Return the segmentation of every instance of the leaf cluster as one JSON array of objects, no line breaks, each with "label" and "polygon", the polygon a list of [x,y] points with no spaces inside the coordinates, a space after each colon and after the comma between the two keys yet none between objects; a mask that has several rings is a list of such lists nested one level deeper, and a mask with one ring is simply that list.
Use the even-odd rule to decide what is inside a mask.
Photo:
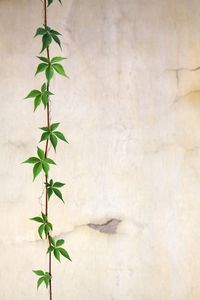
[{"label": "leaf cluster", "polygon": [[60,46],[61,49],[61,44],[60,40],[58,36],[62,35],[57,31],[45,25],[42,27],[37,28],[36,32],[34,37],[38,36],[42,36],[42,48],[40,53],[41,53],[46,49],[49,47],[53,40],[54,41]]},{"label": "leaf cluster", "polygon": [[59,189],[60,188],[66,184],[59,182],[53,182],[52,178],[49,182],[48,184],[47,182],[47,187],[48,199],[50,199],[50,197],[51,197],[53,193],[64,202],[62,195],[62,194]]},{"label": "leaf cluster", "polygon": [[25,163],[34,164],[33,171],[33,181],[39,175],[42,169],[47,176],[50,168],[50,164],[56,164],[52,159],[45,157],[45,152],[41,149],[38,146],[37,148],[37,153],[38,157],[31,157],[27,159],[27,160],[22,163]]},{"label": "leaf cluster", "polygon": [[60,123],[54,123],[49,127],[41,127],[40,129],[45,132],[41,135],[41,137],[40,142],[45,140],[50,139],[50,141],[55,151],[57,146],[58,140],[59,139],[67,143],[69,143],[68,142],[65,137],[63,133],[59,131],[55,131],[58,127]]},{"label": "leaf cluster", "polygon": [[44,83],[41,88],[41,90],[33,90],[24,98],[26,99],[30,98],[34,98],[34,112],[40,104],[43,103],[44,107],[44,109],[45,109],[48,103],[48,99],[50,95],[52,95],[54,94],[47,90],[47,88],[46,83]]},{"label": "leaf cluster", "polygon": [[49,253],[53,252],[54,255],[56,259],[60,262],[60,255],[61,255],[70,260],[71,262],[71,259],[68,253],[65,248],[59,247],[63,245],[65,241],[62,239],[56,241],[51,237],[49,238],[50,242],[50,247],[48,248],[47,253]]},{"label": "leaf cluster", "polygon": [[29,220],[31,220],[41,223],[43,223],[39,226],[38,231],[38,233],[41,239],[43,239],[43,233],[45,233],[45,237],[47,238],[47,237],[49,233],[49,232],[53,230],[53,228],[52,224],[48,221],[48,217],[42,212],[41,213],[41,217],[39,216],[34,217]]},{"label": "leaf cluster", "polygon": [[33,270],[33,271],[36,275],[40,277],[37,282],[37,290],[41,284],[43,283],[47,286],[45,287],[48,288],[51,277],[50,273],[49,272],[45,272],[41,270]]},{"label": "leaf cluster", "polygon": [[35,75],[39,74],[37,73],[45,72],[46,78],[48,82],[51,80],[54,74],[54,72],[56,72],[62,76],[68,77],[68,75],[66,74],[64,69],[62,65],[57,62],[59,62],[64,60],[67,58],[59,57],[54,57],[51,59],[46,58],[48,57],[37,57],[44,63],[40,63],[37,68]]}]

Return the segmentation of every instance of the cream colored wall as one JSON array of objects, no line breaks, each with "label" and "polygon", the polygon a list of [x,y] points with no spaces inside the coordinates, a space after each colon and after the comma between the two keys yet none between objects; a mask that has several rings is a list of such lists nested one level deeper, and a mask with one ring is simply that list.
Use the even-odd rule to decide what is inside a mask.
[{"label": "cream colored wall", "polygon": [[[57,162],[51,173],[53,178],[66,182],[66,186],[63,190],[66,206],[55,199],[50,200],[50,218],[54,224],[55,236],[66,238],[66,246],[74,262],[63,261],[61,265],[53,260],[53,280],[54,300],[198,300],[200,296],[200,70],[194,70],[200,66],[200,3],[196,0],[64,0],[63,8],[56,4],[49,9],[49,24],[63,33],[63,56],[69,57],[64,66],[70,75],[70,81],[57,76],[53,81],[52,90],[57,95],[52,98],[52,121],[59,121],[71,145],[59,144],[57,154],[52,156]],[[35,30],[43,22],[40,0],[0,0],[0,56],[1,60],[0,83],[1,91],[0,95],[1,153],[0,180],[1,191],[0,208],[0,300],[48,300],[46,288],[42,288],[37,292],[35,284],[36,276],[30,271],[34,269],[47,268],[46,243],[38,238],[36,225],[28,219],[38,214],[41,208],[40,197],[42,191],[43,177],[31,182],[31,167],[19,163],[33,154],[41,133],[37,128],[45,124],[45,113],[41,108],[34,115],[32,101],[22,100],[30,89],[40,87],[43,82],[42,74],[34,78],[34,71],[38,62],[35,57],[40,49],[40,40],[32,38]],[[52,54],[60,54],[59,48],[55,47]]]}]

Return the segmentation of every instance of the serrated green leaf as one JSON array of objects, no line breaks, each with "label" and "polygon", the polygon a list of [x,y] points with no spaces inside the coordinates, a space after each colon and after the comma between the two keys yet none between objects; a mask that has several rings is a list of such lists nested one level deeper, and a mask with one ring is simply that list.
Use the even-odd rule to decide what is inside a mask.
[{"label": "serrated green leaf", "polygon": [[46,88],[46,83],[44,83],[41,88],[41,92],[44,93],[45,92],[47,87]]},{"label": "serrated green leaf", "polygon": [[45,158],[45,160],[48,164],[52,164],[56,165],[56,164],[53,160],[49,158]]},{"label": "serrated green leaf", "polygon": [[48,188],[47,190],[48,196],[48,198],[49,200],[52,194],[53,193],[52,188]]},{"label": "serrated green leaf", "polygon": [[44,280],[46,287],[47,288],[48,288],[49,282],[49,278],[46,276],[44,276]]},{"label": "serrated green leaf", "polygon": [[41,223],[43,223],[43,219],[40,217],[34,217],[29,220],[31,220]]},{"label": "serrated green leaf", "polygon": [[34,273],[39,276],[43,276],[44,274],[45,273],[41,270],[33,270]]},{"label": "serrated green leaf", "polygon": [[52,64],[53,69],[59,74],[63,76],[68,77],[66,74],[64,69],[62,65],[60,64],[54,63],[56,64]]},{"label": "serrated green leaf", "polygon": [[44,132],[41,136],[40,142],[48,139],[50,134],[49,132]]},{"label": "serrated green leaf", "polygon": [[38,233],[41,239],[43,239],[42,235],[44,230],[44,226],[46,225],[42,224],[38,229]]},{"label": "serrated green leaf", "polygon": [[50,32],[51,34],[56,35],[61,35],[58,31],[51,29]]},{"label": "serrated green leaf", "polygon": [[49,82],[52,78],[54,74],[54,70],[52,66],[50,64],[46,69],[46,77]]},{"label": "serrated green leaf", "polygon": [[44,160],[42,163],[42,167],[46,175],[48,175],[49,169],[49,167],[48,162],[47,164]]},{"label": "serrated green leaf", "polygon": [[62,135],[64,134],[58,131],[54,131],[54,133],[57,137],[63,141],[64,141],[69,144],[64,135]]},{"label": "serrated green leaf", "polygon": [[45,33],[47,34],[44,34],[42,38],[42,42],[43,44],[42,49],[40,53],[42,52],[47,48],[48,48],[52,41],[52,38],[50,34],[49,33]]},{"label": "serrated green leaf", "polygon": [[53,185],[53,187],[55,187],[59,188],[65,185],[64,183],[59,182],[55,182]]},{"label": "serrated green leaf", "polygon": [[60,262],[60,254],[59,250],[55,248],[53,252],[56,259]]},{"label": "serrated green leaf", "polygon": [[42,102],[44,106],[44,108],[46,108],[48,101],[48,95],[47,97],[44,93],[41,97]]},{"label": "serrated green leaf", "polygon": [[44,63],[40,63],[37,68],[35,75],[36,75],[41,72],[42,72],[47,69],[48,65],[49,64]]},{"label": "serrated green leaf", "polygon": [[53,131],[58,127],[60,123],[53,123],[52,125],[51,123],[50,130]]},{"label": "serrated green leaf", "polygon": [[37,28],[34,38],[35,36],[36,38],[36,36],[45,34],[46,30],[44,28],[41,27]]},{"label": "serrated green leaf", "polygon": [[63,197],[62,199],[62,194],[58,189],[53,187],[52,189],[56,196],[59,197],[64,203]]},{"label": "serrated green leaf", "polygon": [[61,57],[54,57],[51,59],[51,63],[56,63],[64,60],[67,58]]},{"label": "serrated green leaf", "polygon": [[38,279],[37,284],[37,289],[38,289],[40,285],[41,285],[44,280],[44,277],[42,277]]},{"label": "serrated green leaf", "polygon": [[41,95],[39,95],[35,98],[34,103],[34,112],[40,104],[41,102]]},{"label": "serrated green leaf", "polygon": [[47,127],[41,127],[40,129],[44,131],[49,131],[49,128]]},{"label": "serrated green leaf", "polygon": [[54,34],[51,34],[52,39],[59,45],[60,49],[62,49],[60,40],[58,36]]},{"label": "serrated green leaf", "polygon": [[50,134],[50,138],[51,144],[52,144],[55,151],[56,151],[57,141],[58,143],[57,138],[54,134]]},{"label": "serrated green leaf", "polygon": [[46,63],[49,64],[49,59],[46,57],[37,56],[37,58]]},{"label": "serrated green leaf", "polygon": [[29,158],[25,161],[22,163],[27,163],[34,164],[38,162],[40,162],[40,160],[36,157],[31,157]]},{"label": "serrated green leaf", "polygon": [[64,244],[65,240],[64,242],[64,239],[59,239],[61,240],[57,240],[56,245],[56,247],[58,247]]},{"label": "serrated green leaf", "polygon": [[42,170],[42,166],[41,162],[37,163],[36,163],[33,168],[33,180],[35,180],[35,179],[39,174]]},{"label": "serrated green leaf", "polygon": [[50,253],[55,249],[53,248],[55,247],[51,246],[49,248],[48,246],[47,254]]},{"label": "serrated green leaf", "polygon": [[53,238],[50,236],[49,235],[49,240],[52,245],[55,246],[55,242]]},{"label": "serrated green leaf", "polygon": [[38,90],[33,90],[24,98],[26,99],[31,98],[35,98],[37,96],[41,95],[41,92]]},{"label": "serrated green leaf", "polygon": [[65,257],[71,261],[71,259],[67,251],[63,248],[57,248],[58,251]]},{"label": "serrated green leaf", "polygon": [[45,157],[45,153],[41,148],[37,147],[37,152],[38,156],[42,161]]}]

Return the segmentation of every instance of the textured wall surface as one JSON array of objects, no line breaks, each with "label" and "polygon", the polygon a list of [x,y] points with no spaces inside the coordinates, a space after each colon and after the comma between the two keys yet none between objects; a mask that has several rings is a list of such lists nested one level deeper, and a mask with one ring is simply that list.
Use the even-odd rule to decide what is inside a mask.
[{"label": "textured wall surface", "polygon": [[[66,246],[74,262],[63,261],[62,265],[53,260],[53,285],[55,300],[200,300],[200,66],[200,4],[197,0],[64,0],[63,8],[56,4],[50,8],[49,24],[63,34],[63,55],[68,57],[64,64],[70,76],[69,80],[57,76],[53,81],[52,90],[56,95],[52,100],[52,121],[60,121],[62,130],[70,142],[69,146],[59,143],[57,155],[51,155],[57,162],[51,173],[53,178],[66,182],[63,192],[66,205],[52,198],[50,202],[50,218],[55,225],[55,236],[66,238]],[[47,268],[46,243],[38,238],[36,224],[28,220],[40,212],[43,181],[42,175],[32,184],[31,166],[19,164],[34,153],[40,136],[38,128],[45,124],[45,112],[40,108],[34,115],[32,101],[22,100],[30,89],[40,87],[43,82],[43,75],[33,76],[38,61],[35,57],[40,51],[40,40],[32,38],[36,28],[42,24],[42,3],[38,0],[0,0],[0,54],[1,60],[0,83],[1,90],[0,97],[0,144],[1,161],[0,168],[0,300],[44,300],[48,298],[46,288],[36,289],[36,276],[30,271],[34,269]],[[56,45],[52,54],[61,54]]]}]

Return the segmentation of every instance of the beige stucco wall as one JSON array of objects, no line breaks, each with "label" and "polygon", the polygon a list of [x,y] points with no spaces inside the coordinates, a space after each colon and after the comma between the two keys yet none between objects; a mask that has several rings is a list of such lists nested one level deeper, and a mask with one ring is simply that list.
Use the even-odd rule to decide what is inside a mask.
[{"label": "beige stucco wall", "polygon": [[[54,224],[56,237],[65,237],[67,248],[74,262],[63,261],[61,265],[53,260],[53,280],[54,300],[200,300],[200,70],[195,70],[200,64],[200,4],[198,0],[64,0],[63,8],[56,4],[50,8],[48,23],[63,33],[63,56],[69,57],[64,65],[70,76],[69,80],[57,76],[52,82],[52,90],[56,95],[52,100],[52,121],[59,122],[71,145],[59,144],[57,154],[50,155],[58,162],[51,172],[53,178],[66,182],[63,192],[66,205],[52,198],[50,202],[50,218]],[[34,0],[0,0],[0,56],[1,60],[0,83],[1,164],[0,171],[0,300],[46,300],[48,296],[46,289],[42,288],[37,292],[35,284],[36,276],[30,271],[34,269],[47,268],[46,243],[38,238],[36,225],[28,219],[38,214],[41,208],[40,196],[42,192],[43,180],[41,176],[32,184],[31,167],[19,163],[33,154],[40,136],[38,128],[45,124],[45,112],[40,108],[34,115],[32,101],[22,100],[30,89],[40,87],[43,82],[43,75],[34,76],[40,44],[39,39],[32,38],[36,28],[42,23],[41,2]],[[59,48],[55,47],[52,54],[60,54]]]}]

